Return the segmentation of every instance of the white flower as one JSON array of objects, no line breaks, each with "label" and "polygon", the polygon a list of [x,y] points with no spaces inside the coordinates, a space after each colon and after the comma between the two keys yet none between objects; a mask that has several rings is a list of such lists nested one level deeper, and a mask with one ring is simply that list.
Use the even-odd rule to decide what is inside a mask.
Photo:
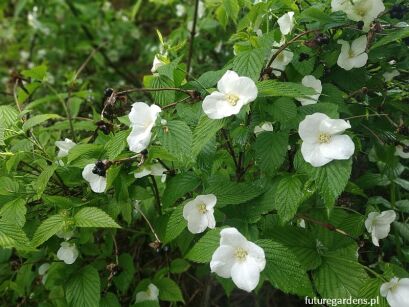
[{"label": "white flower", "polygon": [[146,291],[142,291],[137,293],[136,296],[135,303],[138,303],[146,301],[158,301],[159,290],[155,285],[151,283],[148,287]]},{"label": "white flower", "polygon": [[[405,151],[403,146],[401,145],[397,145],[395,148],[395,155],[400,157],[404,159],[409,159],[409,151]],[[409,140],[403,140],[402,143],[408,147],[409,147]]]},{"label": "white flower", "polygon": [[38,269],[38,273],[41,277],[41,280],[42,284],[45,284],[46,281],[48,276],[47,272],[50,266],[50,264],[48,263],[43,263]]},{"label": "white flower", "polygon": [[210,264],[211,271],[224,278],[231,278],[237,287],[248,292],[253,291],[259,282],[260,272],[264,270],[266,263],[264,250],[256,244],[249,241],[235,228],[224,228],[221,232],[220,246],[214,251]]},{"label": "white flower", "polygon": [[386,81],[390,81],[395,77],[400,75],[400,72],[397,70],[395,69],[389,72],[385,72],[383,75],[383,76],[385,80]]},{"label": "white flower", "polygon": [[138,153],[147,148],[149,144],[151,137],[151,131],[156,121],[158,115],[161,111],[160,107],[154,104],[150,106],[143,102],[137,102],[132,105],[131,113],[129,113],[129,117],[131,124],[132,130],[130,134],[127,138],[128,145],[131,151]]},{"label": "white flower", "polygon": [[55,144],[58,147],[59,151],[57,155],[58,158],[64,157],[68,155],[70,150],[77,144],[71,140],[67,138],[66,137],[64,141],[56,141]]},{"label": "white flower", "polygon": [[364,66],[367,62],[368,58],[368,54],[365,52],[367,44],[367,37],[364,35],[353,41],[351,45],[346,41],[342,40],[338,40],[338,43],[342,45],[340,54],[337,61],[338,66],[346,70],[350,70],[353,68],[359,68]]},{"label": "white flower", "polygon": [[181,16],[185,15],[186,11],[185,6],[182,4],[177,4],[176,7],[176,15],[179,17],[183,17]]},{"label": "white flower", "polygon": [[302,81],[302,85],[312,88],[318,93],[314,95],[310,95],[303,97],[295,98],[302,103],[300,104],[302,105],[308,105],[317,103],[319,97],[320,97],[322,90],[322,85],[320,80],[315,78],[313,75],[308,75],[303,77]]},{"label": "white flower", "polygon": [[83,170],[82,175],[85,180],[89,182],[92,191],[96,193],[102,193],[106,190],[107,180],[105,176],[101,176],[95,173],[94,172],[95,166],[97,165],[93,164],[89,164],[85,166]]},{"label": "white flower", "polygon": [[388,302],[391,307],[405,307],[409,306],[409,278],[404,278],[400,279],[394,276],[389,282],[381,284],[380,292],[382,296],[386,298]]},{"label": "white flower", "polygon": [[211,229],[215,228],[216,222],[214,216],[214,207],[216,204],[217,200],[216,196],[212,194],[206,195],[199,195],[194,199],[186,203],[183,209],[183,215],[184,219],[188,221],[188,229],[191,233],[196,234],[205,231],[207,227]]},{"label": "white flower", "polygon": [[279,25],[281,33],[284,35],[285,35],[289,34],[292,30],[294,26],[294,12],[292,11],[289,12],[281,16],[277,21]]},{"label": "white flower", "polygon": [[243,106],[253,101],[257,98],[258,91],[254,81],[247,77],[241,77],[234,71],[227,70],[217,84],[218,91],[214,91],[204,99],[202,106],[203,110],[210,119],[219,119],[230,116],[239,112]]},{"label": "white flower", "polygon": [[368,31],[370,25],[376,18],[379,14],[385,10],[385,7],[382,0],[332,0],[331,5],[333,12],[337,11],[341,11],[345,12],[348,18],[354,21],[363,21],[364,23],[363,30]]},{"label": "white flower", "polygon": [[198,18],[200,19],[204,16],[205,10],[205,6],[203,1],[199,1],[198,6]]},{"label": "white flower", "polygon": [[268,131],[272,131],[274,130],[273,126],[271,122],[265,122],[259,125],[255,126],[254,131],[255,134],[257,135],[261,133],[261,132]]},{"label": "white flower", "polygon": [[301,152],[305,161],[316,167],[322,166],[334,160],[345,160],[350,158],[354,154],[355,146],[349,135],[341,135],[346,129],[351,128],[349,122],[341,119],[332,119],[322,113],[315,113],[307,116],[304,120],[300,122],[298,132],[303,142],[301,148]]},{"label": "white flower", "polygon": [[367,218],[365,222],[365,226],[368,232],[371,233],[372,241],[375,246],[379,246],[379,240],[387,237],[390,231],[390,225],[396,218],[396,213],[392,210],[388,210],[381,213],[377,212],[373,212],[369,213]]},{"label": "white flower", "polygon": [[57,253],[57,258],[63,261],[67,264],[73,264],[77,258],[79,254],[78,250],[75,244],[74,243],[62,242],[60,247]]},{"label": "white flower", "polygon": [[165,63],[159,59],[160,58],[156,55],[155,55],[152,66],[151,71],[152,73],[156,73],[158,68],[164,65],[165,65]]},{"label": "white flower", "polygon": [[146,166],[140,169],[140,171],[139,171],[134,174],[135,178],[142,178],[149,175],[156,176],[161,176],[161,181],[164,182],[165,182],[166,178],[166,171],[167,171],[160,163],[156,163],[150,166]]},{"label": "white flower", "polygon": [[[279,53],[277,57],[275,58],[270,67],[273,68],[273,74],[278,77],[281,76],[282,72],[280,72],[285,70],[287,65],[292,61],[294,55],[293,52],[287,50],[283,50],[283,51]],[[274,53],[278,50],[273,48],[272,53]]]}]

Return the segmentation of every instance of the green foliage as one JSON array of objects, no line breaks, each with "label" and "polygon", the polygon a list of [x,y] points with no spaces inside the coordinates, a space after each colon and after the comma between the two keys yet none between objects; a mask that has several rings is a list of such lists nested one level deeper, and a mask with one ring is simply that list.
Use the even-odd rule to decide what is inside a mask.
[{"label": "green foliage", "polygon": [[74,222],[77,227],[95,227],[116,228],[120,228],[120,226],[106,213],[102,210],[98,208],[92,207],[87,207],[79,210],[74,216]]},{"label": "green foliage", "polygon": [[89,265],[83,268],[78,272],[73,275],[68,281],[66,288],[66,294],[67,300],[70,306],[76,307],[85,306],[99,306],[100,296],[100,279],[97,270],[93,267]]}]

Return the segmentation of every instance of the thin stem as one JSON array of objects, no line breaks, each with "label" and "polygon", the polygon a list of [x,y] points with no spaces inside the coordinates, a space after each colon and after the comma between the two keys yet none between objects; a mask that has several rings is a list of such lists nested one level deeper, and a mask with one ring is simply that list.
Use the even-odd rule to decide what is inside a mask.
[{"label": "thin stem", "polygon": [[304,219],[318,225],[323,227],[331,231],[333,231],[345,236],[346,236],[354,240],[356,240],[354,237],[344,231],[340,229],[335,227],[333,224],[327,223],[320,221],[314,219],[310,217],[303,214],[297,214],[297,217],[300,218]]},{"label": "thin stem", "polygon": [[193,53],[193,47],[194,39],[196,32],[196,27],[198,16],[198,14],[199,0],[195,0],[194,14],[192,27],[191,30],[190,35],[189,48],[187,62],[187,66],[186,71],[187,71],[186,75],[186,79],[188,79],[189,74],[191,66],[191,64]]},{"label": "thin stem", "polygon": [[151,231],[155,237],[156,241],[159,243],[161,242],[153,227],[150,222],[144,214],[140,208],[136,207],[135,209],[139,212],[148,225]]},{"label": "thin stem", "polygon": [[191,99],[190,95],[189,97],[186,97],[176,102],[172,103],[169,104],[162,107],[161,108],[162,110],[170,108],[175,106],[180,103],[182,103],[189,100],[190,99]]},{"label": "thin stem", "polygon": [[377,117],[384,116],[388,116],[388,114],[381,113],[378,113],[374,114],[368,114],[360,115],[344,118],[344,120],[356,119],[357,118],[370,117],[379,116]]},{"label": "thin stem", "polygon": [[227,149],[232,158],[235,165],[236,169],[238,169],[238,162],[237,162],[235,153],[228,136],[226,130],[222,128],[221,131],[223,136],[226,141]]},{"label": "thin stem", "polygon": [[155,201],[155,206],[158,213],[161,214],[161,203],[159,191],[156,181],[153,175],[149,175],[150,178],[152,183],[152,190],[155,197],[156,203]]}]

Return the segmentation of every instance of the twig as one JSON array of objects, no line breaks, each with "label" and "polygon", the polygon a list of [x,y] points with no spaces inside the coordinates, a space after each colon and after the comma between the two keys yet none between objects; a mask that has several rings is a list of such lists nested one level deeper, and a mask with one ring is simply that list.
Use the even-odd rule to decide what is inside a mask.
[{"label": "twig", "polygon": [[374,114],[368,114],[360,115],[344,118],[344,120],[348,120],[358,118],[368,117],[381,116],[388,116],[388,114],[381,113],[378,113]]},{"label": "twig", "polygon": [[148,225],[151,231],[155,237],[155,238],[158,243],[162,243],[161,242],[153,227],[150,222],[141,210],[138,207],[134,208],[139,212]]},{"label": "twig", "polygon": [[232,158],[235,165],[237,171],[239,165],[236,159],[235,153],[228,136],[226,130],[222,128],[221,131],[223,136],[226,141],[227,149]]},{"label": "twig", "polygon": [[191,67],[191,63],[193,54],[193,48],[194,39],[196,32],[196,27],[198,16],[198,12],[199,0],[195,0],[194,15],[193,22],[190,34],[189,48],[187,62],[186,74],[186,78],[188,79],[189,73]]},{"label": "twig", "polygon": [[155,201],[155,206],[158,213],[161,214],[161,202],[160,198],[159,191],[156,181],[153,175],[149,175],[150,179],[151,177],[152,185],[152,190],[155,197],[156,203]]},{"label": "twig", "polygon": [[190,95],[189,97],[186,97],[176,102],[172,103],[169,104],[162,107],[161,108],[162,110],[173,107],[180,103],[182,103],[190,99],[191,99]]},{"label": "twig", "polygon": [[331,231],[336,232],[340,234],[348,237],[354,240],[356,240],[354,237],[342,230],[336,227],[332,224],[316,220],[310,217],[303,214],[297,214],[297,217],[309,221],[313,223],[321,226]]}]

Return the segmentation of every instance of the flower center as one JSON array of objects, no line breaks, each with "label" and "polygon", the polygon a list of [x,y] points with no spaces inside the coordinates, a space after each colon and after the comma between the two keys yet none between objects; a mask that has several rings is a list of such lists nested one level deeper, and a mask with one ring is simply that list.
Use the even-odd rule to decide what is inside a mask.
[{"label": "flower center", "polygon": [[329,134],[325,133],[320,133],[319,138],[318,136],[318,141],[320,144],[329,143],[331,138],[331,136]]},{"label": "flower center", "polygon": [[237,105],[237,103],[239,99],[240,98],[236,95],[232,94],[226,94],[226,96],[225,97],[228,102],[233,106]]},{"label": "flower center", "polygon": [[239,247],[239,248],[236,249],[235,253],[235,257],[240,261],[245,261],[248,254],[248,252],[244,249]]},{"label": "flower center", "polygon": [[207,209],[205,204],[203,203],[202,203],[198,205],[198,211],[202,214],[203,214],[207,213]]}]

